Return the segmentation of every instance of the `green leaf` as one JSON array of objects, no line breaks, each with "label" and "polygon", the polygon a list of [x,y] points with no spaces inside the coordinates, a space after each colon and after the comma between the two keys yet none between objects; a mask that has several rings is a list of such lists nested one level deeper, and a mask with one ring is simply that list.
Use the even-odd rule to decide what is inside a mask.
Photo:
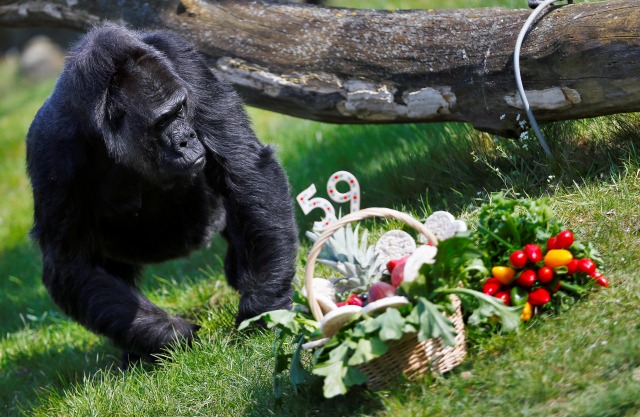
[{"label": "green leaf", "polygon": [[370,361],[382,355],[388,351],[388,346],[380,339],[376,337],[373,337],[369,339],[361,339],[358,341],[354,352],[346,363],[351,366],[359,365]]},{"label": "green leaf", "polygon": [[295,386],[302,384],[308,381],[311,375],[302,365],[301,360],[302,346],[304,342],[304,338],[300,336],[296,349],[293,354],[291,360],[290,375],[291,383]]},{"label": "green leaf", "polygon": [[403,330],[406,320],[403,318],[398,310],[394,308],[389,308],[382,314],[375,318],[375,321],[380,323],[380,330],[379,335],[382,340],[399,340],[403,335]]},{"label": "green leaf", "polygon": [[354,330],[359,330],[360,328],[363,332],[367,334],[377,332],[380,327],[380,322],[372,318],[368,318],[358,323],[358,324]]},{"label": "green leaf", "polygon": [[316,364],[312,371],[313,374],[325,377],[324,378],[323,387],[323,395],[327,398],[331,398],[335,396],[345,394],[347,391],[347,387],[342,379],[347,376],[347,366],[345,366],[346,358],[348,350],[348,346],[346,343],[342,343],[329,353],[329,359],[324,362]]},{"label": "green leaf", "polygon": [[268,328],[272,328],[276,326],[280,326],[289,330],[294,334],[298,333],[300,329],[299,324],[295,321],[297,313],[294,311],[287,310],[281,309],[283,310],[276,310],[263,313],[255,317],[245,320],[239,325],[238,330],[242,330],[248,327],[252,323],[264,318]]},{"label": "green leaf", "polygon": [[418,299],[417,307],[419,318],[419,325],[418,340],[423,341],[432,338],[440,337],[447,346],[455,346],[455,330],[450,320],[444,316],[438,305],[432,303],[425,298],[422,297]]},{"label": "green leaf", "polygon": [[368,377],[358,369],[353,367],[349,367],[345,376],[344,381],[346,386],[349,387],[354,385],[358,385],[366,383],[368,381]]},{"label": "green leaf", "polygon": [[320,366],[316,366],[312,372],[317,375],[324,376],[323,389],[323,394],[325,398],[331,398],[338,395],[344,395],[347,391],[347,386],[344,384],[343,379],[347,372],[347,368],[340,362],[329,362]]},{"label": "green leaf", "polygon": [[479,324],[484,322],[491,317],[498,316],[501,322],[502,328],[506,333],[518,328],[521,321],[521,313],[522,307],[508,307],[500,300],[496,298],[474,290],[463,288],[451,288],[453,289],[442,290],[443,293],[455,293],[463,296],[467,295],[475,297],[479,301],[479,306],[475,309],[473,313],[469,318],[468,323],[474,325]]},{"label": "green leaf", "polygon": [[400,295],[406,296],[409,300],[413,301],[418,299],[419,297],[423,297],[427,295],[425,290],[426,286],[426,279],[425,274],[419,273],[415,280],[409,282],[405,281],[402,282],[399,288],[400,290]]},{"label": "green leaf", "polygon": [[268,328],[272,328],[278,326],[285,328],[289,330],[294,334],[298,334],[300,327],[296,320],[296,312],[291,311],[282,309],[283,310],[277,310],[271,311],[266,313],[265,318],[266,323]]},{"label": "green leaf", "polygon": [[266,316],[269,312],[266,312],[259,315],[249,319],[244,320],[238,327],[238,330],[243,330],[249,326],[250,324],[259,320]]}]

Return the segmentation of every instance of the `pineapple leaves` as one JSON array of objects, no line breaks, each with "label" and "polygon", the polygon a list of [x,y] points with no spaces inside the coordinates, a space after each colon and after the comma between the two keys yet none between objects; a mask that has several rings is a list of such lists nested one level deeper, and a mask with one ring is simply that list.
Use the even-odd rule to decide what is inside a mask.
[{"label": "pineapple leaves", "polygon": [[[365,229],[359,237],[359,225],[354,228],[349,224],[334,233],[325,243],[318,257],[318,263],[329,267],[340,273],[344,277],[331,279],[338,293],[346,293],[365,292],[374,283],[379,281],[382,275],[382,271],[373,246],[368,244],[369,232]],[[314,242],[319,238],[320,234],[307,231],[306,236]]]}]

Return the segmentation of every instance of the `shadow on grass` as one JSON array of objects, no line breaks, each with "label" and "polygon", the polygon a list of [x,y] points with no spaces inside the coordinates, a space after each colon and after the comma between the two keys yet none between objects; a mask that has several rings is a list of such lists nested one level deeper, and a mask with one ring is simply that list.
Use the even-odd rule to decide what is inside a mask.
[{"label": "shadow on grass", "polygon": [[44,316],[50,313],[54,307],[41,281],[40,253],[35,246],[27,243],[3,251],[0,255],[0,293],[2,297],[0,304],[0,330],[4,333],[10,333],[22,328],[27,322],[37,322]]},{"label": "shadow on grass", "polygon": [[297,393],[290,391],[285,392],[282,403],[275,405],[272,391],[257,392],[255,408],[243,414],[248,417],[262,417],[266,415],[281,417],[293,417],[306,416],[310,417],[325,416],[345,417],[359,415],[370,415],[382,411],[383,405],[376,395],[368,391],[363,387],[353,387],[347,396],[340,396],[329,399],[325,399],[322,395],[322,385],[319,381],[306,387]]},{"label": "shadow on grass", "polygon": [[[62,319],[48,319],[41,323],[25,327],[20,335],[12,337],[15,341],[14,345],[6,351],[0,374],[0,404],[3,415],[18,415],[20,410],[26,411],[38,405],[39,399],[53,395],[60,396],[77,384],[81,384],[86,376],[105,369],[117,369],[120,363],[119,352],[105,339],[86,334],[85,330]],[[20,349],[21,344],[32,344],[31,339],[42,333],[50,334],[49,343],[40,345],[36,347],[30,346]]]}]

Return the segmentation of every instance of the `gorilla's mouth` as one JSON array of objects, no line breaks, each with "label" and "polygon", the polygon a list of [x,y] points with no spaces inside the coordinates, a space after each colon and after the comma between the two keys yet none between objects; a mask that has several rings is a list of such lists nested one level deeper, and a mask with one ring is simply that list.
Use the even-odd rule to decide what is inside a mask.
[{"label": "gorilla's mouth", "polygon": [[201,153],[191,152],[187,154],[177,155],[173,158],[166,160],[161,170],[164,171],[165,178],[170,177],[178,178],[179,177],[189,176],[202,171],[206,163],[205,153]]},{"label": "gorilla's mouth", "polygon": [[201,155],[191,164],[191,168],[198,171],[204,168],[205,162],[205,155]]}]

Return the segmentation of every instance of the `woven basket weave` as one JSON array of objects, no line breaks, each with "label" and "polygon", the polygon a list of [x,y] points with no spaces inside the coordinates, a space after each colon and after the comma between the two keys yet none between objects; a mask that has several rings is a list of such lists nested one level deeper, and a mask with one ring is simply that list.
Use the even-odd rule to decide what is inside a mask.
[{"label": "woven basket weave", "polygon": [[[419,342],[416,333],[407,333],[398,341],[387,341],[389,348],[387,353],[367,363],[356,367],[368,377],[368,386],[373,389],[384,389],[403,374],[409,378],[417,377],[428,372],[441,373],[449,371],[462,362],[466,354],[465,330],[460,301],[456,295],[450,295],[455,312],[449,318],[452,322],[456,331],[455,346],[446,346],[440,338],[434,338]],[[345,216],[329,226],[316,241],[309,254],[305,272],[305,285],[307,297],[312,314],[317,321],[322,321],[323,315],[312,288],[313,275],[316,261],[326,241],[338,230],[349,223],[373,217],[394,218],[404,222],[426,237],[431,244],[437,245],[437,237],[420,222],[407,214],[398,211],[385,208],[367,208]]]}]

